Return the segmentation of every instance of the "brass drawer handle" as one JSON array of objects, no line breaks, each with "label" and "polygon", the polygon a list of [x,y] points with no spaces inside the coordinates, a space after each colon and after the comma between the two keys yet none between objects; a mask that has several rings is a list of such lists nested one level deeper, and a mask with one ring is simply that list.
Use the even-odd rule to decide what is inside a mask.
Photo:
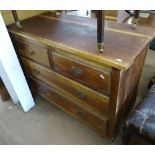
[{"label": "brass drawer handle", "polygon": [[80,91],[79,90],[75,90],[75,92],[74,92],[77,97],[81,99],[85,99],[86,97],[86,95]]},{"label": "brass drawer handle", "polygon": [[33,69],[34,74],[39,75],[40,75],[41,72],[39,70],[35,69]]},{"label": "brass drawer handle", "polygon": [[29,55],[32,55],[30,56],[34,55],[35,51],[34,51],[30,49],[30,50],[27,51]]},{"label": "brass drawer handle", "polygon": [[55,70],[59,71],[60,70],[58,66],[55,64],[54,65]]},{"label": "brass drawer handle", "polygon": [[47,93],[47,90],[44,88],[39,88],[39,91],[42,93]]},{"label": "brass drawer handle", "polygon": [[71,70],[71,73],[76,77],[78,77],[82,75],[83,73],[83,69],[82,69],[79,67],[73,66]]},{"label": "brass drawer handle", "polygon": [[77,113],[80,118],[85,118],[86,117],[86,113],[81,111],[78,111]]}]

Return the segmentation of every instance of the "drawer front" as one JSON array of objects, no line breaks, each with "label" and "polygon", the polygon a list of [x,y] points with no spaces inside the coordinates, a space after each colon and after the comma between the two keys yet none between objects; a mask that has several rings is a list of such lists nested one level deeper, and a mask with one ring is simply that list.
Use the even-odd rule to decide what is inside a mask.
[{"label": "drawer front", "polygon": [[68,77],[85,85],[99,92],[108,96],[109,96],[110,88],[110,72],[109,70],[104,72],[104,69],[102,72],[82,64],[78,62],[72,61],[74,60],[69,59],[66,57],[60,55],[60,54],[53,52],[53,60],[55,67],[56,72],[57,72]]},{"label": "drawer front", "polygon": [[47,49],[42,47],[36,46],[32,44],[20,41],[16,39],[15,42],[15,46],[16,44],[18,54],[24,57],[28,58],[41,64],[47,67],[50,67],[50,62],[48,51]]},{"label": "drawer front", "polygon": [[55,89],[60,89],[59,91],[71,98],[77,102],[81,102],[84,106],[85,104],[91,106],[95,109],[100,112],[104,115],[108,115],[108,108],[109,98],[82,85],[58,74],[50,70],[35,63],[31,61],[26,59],[22,59],[23,64],[26,72],[27,72],[27,74],[45,82],[53,86],[55,86]]},{"label": "drawer front", "polygon": [[28,79],[30,80],[28,80],[32,90],[33,90],[38,93],[46,99],[52,102],[60,108],[65,111],[84,122],[90,126],[94,128],[101,134],[104,136],[108,135],[107,134],[107,119],[105,118],[100,117],[96,115],[93,111],[89,110],[89,107],[87,110],[80,106],[75,104],[70,100],[66,99],[66,98],[61,96],[59,93],[55,92],[55,89],[50,87],[47,85],[37,80],[35,80],[31,78]]}]

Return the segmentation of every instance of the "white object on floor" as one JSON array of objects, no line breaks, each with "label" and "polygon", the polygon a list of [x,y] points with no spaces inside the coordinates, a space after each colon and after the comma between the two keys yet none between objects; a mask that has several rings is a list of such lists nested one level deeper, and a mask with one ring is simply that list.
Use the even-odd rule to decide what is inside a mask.
[{"label": "white object on floor", "polygon": [[[1,12],[0,15],[0,57],[1,71],[0,75],[2,79],[6,86],[6,81],[10,80],[8,81],[10,82],[8,88],[11,87],[12,91],[8,90],[8,92],[12,92],[16,94],[14,98],[18,97],[18,103],[19,101],[22,107],[25,112],[29,111],[31,108],[35,106],[34,100],[33,99],[31,93],[24,75],[21,67],[18,60],[15,50],[13,46],[9,35],[2,17]],[[7,80],[3,78],[7,77]],[[15,102],[17,102],[16,100]]]}]

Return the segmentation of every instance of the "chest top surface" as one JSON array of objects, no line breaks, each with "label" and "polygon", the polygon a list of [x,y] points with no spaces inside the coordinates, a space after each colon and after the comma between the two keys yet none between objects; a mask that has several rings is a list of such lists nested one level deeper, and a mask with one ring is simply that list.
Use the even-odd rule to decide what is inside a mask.
[{"label": "chest top surface", "polygon": [[113,67],[121,69],[128,69],[135,59],[142,51],[155,35],[155,31],[153,28],[141,27],[140,26],[135,30],[132,29],[131,25],[114,23],[115,22],[105,22],[105,38],[104,40],[105,48],[103,53],[98,53],[96,41],[97,36],[96,19],[94,18],[86,18],[67,15],[63,15],[57,16],[50,12],[46,13],[32,17],[21,22],[22,26],[22,29],[17,28],[15,24],[9,25],[8,28],[9,32],[23,37],[32,38],[38,40],[42,43],[56,47],[65,51],[84,58],[90,60]]}]

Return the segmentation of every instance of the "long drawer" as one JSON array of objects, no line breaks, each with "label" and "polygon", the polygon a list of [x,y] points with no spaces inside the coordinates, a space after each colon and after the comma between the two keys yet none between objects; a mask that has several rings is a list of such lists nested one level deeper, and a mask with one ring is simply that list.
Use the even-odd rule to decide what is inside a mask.
[{"label": "long drawer", "polygon": [[24,68],[27,74],[45,82],[59,90],[62,94],[65,94],[68,98],[72,98],[75,102],[80,102],[80,103],[92,106],[93,108],[100,112],[104,115],[108,115],[108,108],[109,98],[82,85],[65,77],[61,76],[61,75],[54,72],[49,69],[48,69],[29,60],[24,58],[22,58],[22,63],[23,61]]},{"label": "long drawer", "polygon": [[90,109],[88,108],[86,109],[72,102],[71,100],[67,99],[59,94],[59,93],[54,91],[56,90],[50,86],[50,87],[44,83],[32,78],[28,78],[28,80],[32,90],[38,93],[42,96],[47,100],[51,101],[52,102],[57,106],[63,110],[67,112],[73,116],[77,118],[83,122],[84,122],[95,129],[96,130],[101,134],[104,136],[108,135],[107,134],[107,118],[100,116],[94,112]]},{"label": "long drawer", "polygon": [[64,56],[61,54],[54,52],[52,53],[53,57],[53,61],[55,68],[56,72],[57,72],[72,79],[97,91],[108,96],[109,96],[110,90],[110,83],[111,69],[107,67],[106,66],[104,70],[103,68],[99,70],[97,67],[95,69],[89,65],[89,66],[84,64],[84,62],[79,62],[81,61],[71,58],[67,57],[69,56]]},{"label": "long drawer", "polygon": [[33,44],[18,40],[17,38],[16,41],[15,41],[18,54],[24,57],[32,60],[49,68],[50,67],[50,63],[51,59],[49,58],[50,56],[48,52],[48,49],[38,46],[34,45]]}]

